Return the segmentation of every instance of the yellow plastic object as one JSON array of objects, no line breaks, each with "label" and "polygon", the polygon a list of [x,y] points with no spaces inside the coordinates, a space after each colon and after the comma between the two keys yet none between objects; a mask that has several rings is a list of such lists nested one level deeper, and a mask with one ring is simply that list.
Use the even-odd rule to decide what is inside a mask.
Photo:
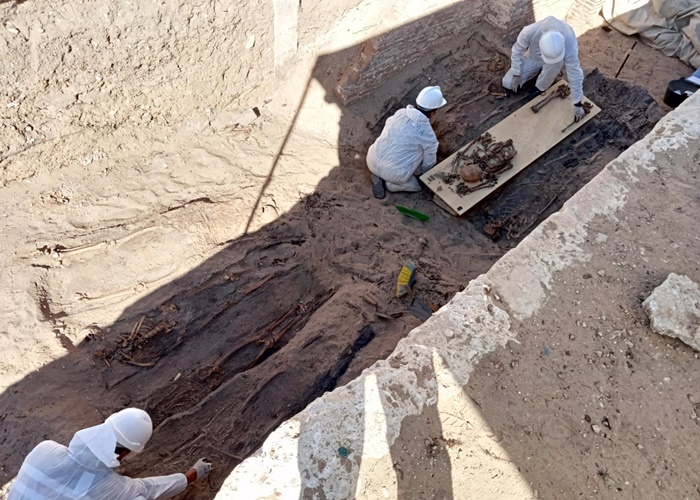
[{"label": "yellow plastic object", "polygon": [[405,295],[411,292],[412,287],[415,282],[415,276],[416,268],[415,264],[409,261],[402,268],[400,272],[397,280],[396,293],[397,298],[403,297]]}]

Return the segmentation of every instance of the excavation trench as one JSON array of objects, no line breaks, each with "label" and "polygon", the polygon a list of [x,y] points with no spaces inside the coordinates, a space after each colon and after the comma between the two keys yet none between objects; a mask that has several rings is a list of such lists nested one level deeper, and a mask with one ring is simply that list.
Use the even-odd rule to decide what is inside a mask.
[{"label": "excavation trench", "polygon": [[[503,51],[478,34],[406,69],[372,96],[344,108],[339,148],[350,153],[318,186],[315,192],[265,228],[231,243],[192,273],[160,288],[138,307],[128,308],[114,325],[101,325],[78,347],[72,362],[26,379],[20,390],[56,413],[86,392],[103,401],[105,411],[128,405],[144,407],[153,417],[157,429],[147,452],[129,463],[126,471],[133,474],[166,472],[187,466],[200,455],[214,460],[220,473],[188,493],[189,498],[211,498],[234,465],[255,451],[275,427],[327,391],[349,380],[393,350],[399,340],[425,319],[431,309],[443,306],[472,279],[481,274],[600,171],[612,159],[649,131],[662,114],[646,90],[591,72],[585,80],[585,94],[604,110],[592,123],[570,136],[465,216],[457,219],[436,206],[429,191],[414,195],[391,195],[381,202],[370,197],[368,175],[361,161],[350,161],[353,152],[364,152],[392,112],[413,101],[420,88],[432,81],[440,82],[450,102],[435,124],[442,159],[526,103],[515,97],[497,99],[486,91],[499,80],[508,63]],[[394,283],[401,266],[410,259],[418,266],[413,296],[397,300]],[[322,85],[332,89],[340,67],[329,57],[317,69]],[[26,429],[5,439],[4,450],[25,449],[32,438]],[[431,216],[429,223],[403,218],[392,205],[403,204]],[[8,451],[4,461],[16,470],[23,457]],[[20,397],[16,405],[30,413],[31,402]],[[61,312],[50,309],[50,297],[43,298],[54,319]]]}]

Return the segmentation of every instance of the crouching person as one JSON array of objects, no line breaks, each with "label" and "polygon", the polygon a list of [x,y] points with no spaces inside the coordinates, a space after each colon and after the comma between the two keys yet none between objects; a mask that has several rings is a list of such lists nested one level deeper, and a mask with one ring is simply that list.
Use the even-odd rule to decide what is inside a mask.
[{"label": "crouching person", "polygon": [[398,111],[388,119],[380,136],[369,148],[366,161],[372,176],[372,192],[375,197],[381,199],[385,197],[385,190],[392,192],[419,192],[421,188],[416,177],[426,172],[436,164],[436,155],[438,147],[438,141],[430,121],[438,109],[446,104],[439,85],[423,88],[416,100],[416,106],[409,105]]},{"label": "crouching person", "polygon": [[36,446],[25,459],[8,495],[8,500],[145,500],[168,499],[185,490],[189,484],[208,475],[212,465],[205,459],[201,459],[186,472],[157,477],[133,478],[123,476],[113,471],[128,454],[141,452],[152,435],[152,421],[145,411],[134,408],[127,408],[108,417],[104,423],[78,431],[67,447],[52,441],[44,441]]}]

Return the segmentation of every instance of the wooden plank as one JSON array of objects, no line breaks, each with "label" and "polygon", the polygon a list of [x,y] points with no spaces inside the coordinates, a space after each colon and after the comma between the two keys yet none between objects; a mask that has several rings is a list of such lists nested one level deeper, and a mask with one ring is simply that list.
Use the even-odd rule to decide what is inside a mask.
[{"label": "wooden plank", "polygon": [[433,201],[441,208],[446,211],[455,216],[457,216],[460,214],[455,213],[453,209],[448,206],[445,202],[440,199],[437,195],[433,195]]},{"label": "wooden plank", "polygon": [[456,194],[456,188],[462,179],[455,180],[452,184],[445,184],[442,173],[453,173],[452,161],[459,152],[470,147],[469,143],[419,178],[454,212],[461,216],[482,200],[498,189],[550,149],[591,120],[600,112],[600,108],[585,97],[584,101],[592,105],[591,111],[580,121],[562,132],[573,120],[572,102],[570,97],[553,99],[537,113],[532,112],[531,106],[542,101],[562,85],[569,84],[562,79],[541,96],[528,103],[488,130],[495,141],[505,141],[511,138],[517,153],[512,161],[513,167],[498,176],[498,182],[495,186],[460,195]]}]

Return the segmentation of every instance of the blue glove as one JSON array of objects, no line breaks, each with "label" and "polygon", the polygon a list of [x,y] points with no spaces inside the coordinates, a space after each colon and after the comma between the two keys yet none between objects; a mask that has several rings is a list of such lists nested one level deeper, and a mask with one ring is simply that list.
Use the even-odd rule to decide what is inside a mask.
[{"label": "blue glove", "polygon": [[585,111],[583,107],[582,107],[579,102],[579,105],[574,105],[574,121],[577,122],[581,120],[585,115]]}]

